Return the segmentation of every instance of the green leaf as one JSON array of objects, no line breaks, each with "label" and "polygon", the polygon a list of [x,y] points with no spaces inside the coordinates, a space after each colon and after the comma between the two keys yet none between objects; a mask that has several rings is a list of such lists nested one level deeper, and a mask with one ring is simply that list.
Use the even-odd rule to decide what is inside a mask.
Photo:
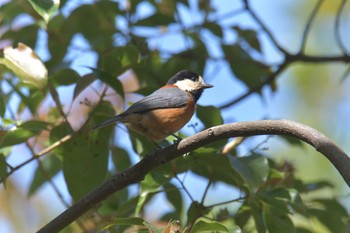
[{"label": "green leaf", "polygon": [[112,155],[112,159],[115,167],[117,171],[121,171],[131,166],[131,161],[129,155],[124,149],[118,147],[114,147],[111,149]]},{"label": "green leaf", "polygon": [[231,165],[231,163],[227,156],[223,156],[216,153],[216,149],[202,148],[191,153],[190,160],[192,164],[192,171],[196,174],[207,178],[213,181],[221,181],[231,185],[238,186],[242,183],[242,180],[235,170]]},{"label": "green leaf", "polygon": [[50,19],[53,15],[58,10],[60,2],[60,0],[28,0],[31,4],[37,13],[42,16],[46,23],[48,23]]},{"label": "green leaf", "polygon": [[2,182],[5,186],[5,181],[7,174],[8,168],[5,156],[3,153],[0,153],[0,179],[4,181]]},{"label": "green leaf", "polygon": [[279,232],[288,233],[296,233],[296,230],[293,223],[288,215],[278,215],[269,211],[265,211],[264,214],[264,219],[269,233],[281,233]]},{"label": "green leaf", "polygon": [[207,233],[214,232],[225,232],[229,233],[230,232],[227,228],[226,226],[221,223],[216,221],[212,221],[205,219],[201,219],[195,223],[191,229],[190,233],[200,233],[209,232]]},{"label": "green leaf", "polygon": [[233,29],[237,31],[240,38],[247,42],[249,45],[251,47],[259,52],[261,52],[261,47],[259,39],[258,41],[257,33],[255,30],[249,29],[242,29],[238,26],[234,26]]},{"label": "green leaf", "polygon": [[116,78],[111,75],[107,72],[97,69],[91,68],[94,72],[95,75],[96,73],[97,78],[108,85],[112,88],[124,99],[124,92],[123,87],[120,81]]},{"label": "green leaf", "polygon": [[48,177],[46,176],[49,176],[49,178],[53,178],[61,169],[62,168],[62,164],[61,160],[56,157],[57,156],[51,154],[51,155],[47,156],[42,160],[41,161],[44,171],[38,166],[35,172],[29,189],[28,194],[29,197],[33,195],[40,187],[48,181]]},{"label": "green leaf", "polygon": [[167,176],[160,172],[156,171],[152,171],[152,172],[147,174],[144,179],[141,183],[140,197],[137,205],[135,211],[135,215],[138,216],[149,197],[149,194],[153,194],[157,192],[164,183],[168,182],[171,177]]},{"label": "green leaf", "polygon": [[317,218],[322,224],[328,228],[330,232],[347,232],[348,216],[346,209],[336,200],[328,199],[314,199],[312,202],[314,207],[308,209],[309,213],[313,216]]},{"label": "green leaf", "polygon": [[266,181],[269,174],[270,169],[269,167],[268,160],[263,156],[258,154],[254,154],[246,157],[230,157],[233,168],[238,172],[240,176],[244,181],[247,188],[254,192]]},{"label": "green leaf", "polygon": [[170,183],[168,183],[164,185],[166,192],[165,192],[167,200],[170,202],[174,209],[177,215],[177,219],[180,219],[182,213],[184,202],[183,204],[183,199],[181,193],[177,187]]},{"label": "green leaf", "polygon": [[5,102],[2,96],[0,96],[0,117],[4,117],[6,109],[6,107]]},{"label": "green leaf", "polygon": [[193,201],[188,209],[187,214],[187,224],[185,225],[190,225],[194,223],[197,219],[209,213],[210,211],[210,209],[208,208],[206,208],[198,202],[197,201]]},{"label": "green leaf", "polygon": [[140,62],[140,55],[138,50],[136,47],[128,45],[129,46],[117,47],[116,47],[112,49],[107,53],[100,57],[99,61],[98,62],[98,70],[100,70],[108,73],[112,76],[116,77],[118,76],[128,69]]},{"label": "green leaf", "polygon": [[161,26],[165,26],[170,24],[174,22],[174,17],[166,14],[156,13],[158,14],[154,14],[146,18],[140,20],[135,23],[136,26],[145,26],[152,27]]},{"label": "green leaf", "polygon": [[223,36],[223,31],[220,25],[216,23],[206,22],[203,26],[208,29],[212,33],[220,38],[224,37]]},{"label": "green leaf", "polygon": [[73,100],[84,90],[95,81],[97,80],[97,77],[93,74],[88,74],[84,76],[77,80],[77,83],[75,87],[73,96]]},{"label": "green leaf", "polygon": [[262,63],[253,59],[253,57],[238,44],[232,45],[223,45],[223,50],[233,72],[236,78],[237,78],[246,84],[248,88],[252,89],[260,85],[272,71],[269,67]]},{"label": "green leaf", "polygon": [[[108,171],[109,141],[112,130],[110,127],[106,127],[92,132],[87,129],[74,134],[71,139],[62,145],[62,150],[60,154],[63,158],[63,172],[67,185],[69,191],[74,200],[77,200],[97,186],[101,184],[107,177]],[[97,106],[97,111],[103,111],[105,115],[94,115],[92,121],[103,121],[108,119],[115,113],[108,102],[103,102]]]},{"label": "green leaf", "polygon": [[100,232],[108,231],[109,228],[114,227],[117,225],[121,225],[134,226],[132,225],[144,226],[145,221],[146,222],[144,219],[135,217],[130,217],[128,218],[117,218],[113,219],[110,223],[101,228],[99,231]]},{"label": "green leaf", "polygon": [[63,69],[62,69],[53,75],[52,78],[55,85],[56,86],[64,86],[73,84],[77,83],[80,78],[80,75],[75,71],[71,69],[67,68]]},{"label": "green leaf", "polygon": [[214,126],[223,124],[223,121],[220,110],[217,108],[213,106],[197,106],[197,108],[196,110],[198,118],[202,121],[206,128],[208,128]]},{"label": "green leaf", "polygon": [[6,132],[6,133],[3,139],[0,143],[1,147],[11,146],[17,144],[25,142],[25,141],[34,136],[39,134],[42,130],[47,130],[49,123],[40,121],[36,121],[35,120],[31,121],[28,121]]}]

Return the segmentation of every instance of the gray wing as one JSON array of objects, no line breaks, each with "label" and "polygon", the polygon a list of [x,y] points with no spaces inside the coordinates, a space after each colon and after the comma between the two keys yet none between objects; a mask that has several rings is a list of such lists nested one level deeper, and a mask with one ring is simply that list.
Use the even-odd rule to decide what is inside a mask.
[{"label": "gray wing", "polygon": [[127,114],[134,113],[135,113],[153,110],[153,109],[170,108],[175,108],[184,107],[189,99],[190,97],[183,91],[178,88],[172,87],[168,87],[170,88],[163,88],[159,89],[148,96],[135,103],[131,106],[123,113],[118,116],[122,116]]}]

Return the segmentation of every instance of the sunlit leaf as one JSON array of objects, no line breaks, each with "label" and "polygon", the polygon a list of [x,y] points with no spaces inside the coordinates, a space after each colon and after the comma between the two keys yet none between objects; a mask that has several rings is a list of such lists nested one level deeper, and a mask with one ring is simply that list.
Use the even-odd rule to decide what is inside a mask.
[{"label": "sunlit leaf", "polygon": [[221,115],[221,111],[217,108],[213,106],[197,106],[197,110],[196,110],[198,118],[202,121],[206,128],[208,128],[214,126],[223,124],[223,120]]},{"label": "sunlit leaf", "polygon": [[103,232],[108,230],[109,228],[114,227],[119,225],[136,226],[134,225],[140,226],[144,226],[146,222],[147,223],[144,219],[135,217],[131,217],[127,218],[116,218],[111,221],[111,222],[100,229],[99,232]]},{"label": "sunlit leaf", "polygon": [[23,83],[42,89],[46,87],[47,81],[47,69],[38,56],[31,48],[22,43],[19,43],[17,48],[7,47],[3,50],[4,58],[0,58],[0,64],[3,64],[9,68],[13,72],[14,72]]},{"label": "sunlit leaf", "polygon": [[34,121],[28,121],[18,126],[16,126],[7,131],[3,139],[0,144],[1,147],[11,146],[17,144],[25,142],[25,141],[34,136],[39,134],[42,130],[47,130],[47,128],[49,124],[46,122],[38,121],[32,120]]},{"label": "sunlit leaf", "polygon": [[313,216],[314,216],[324,225],[328,228],[330,232],[346,232],[346,231],[348,224],[348,215],[346,210],[337,200],[327,199],[316,199],[311,203],[313,203],[315,207],[312,207],[308,209],[309,213]]},{"label": "sunlit leaf", "polygon": [[192,227],[190,233],[203,233],[208,232],[206,233],[215,232],[225,232],[229,233],[230,232],[226,226],[219,222],[211,220],[203,219],[201,219],[195,223]]},{"label": "sunlit leaf", "polygon": [[147,174],[144,179],[141,183],[140,197],[137,205],[135,211],[135,216],[139,215],[140,212],[148,199],[148,195],[157,192],[164,183],[168,181],[171,177],[166,176],[163,174],[159,172],[155,171],[152,172]]},{"label": "sunlit leaf", "polygon": [[31,4],[37,13],[42,16],[46,23],[49,21],[53,14],[58,10],[60,2],[60,0],[28,0]]}]

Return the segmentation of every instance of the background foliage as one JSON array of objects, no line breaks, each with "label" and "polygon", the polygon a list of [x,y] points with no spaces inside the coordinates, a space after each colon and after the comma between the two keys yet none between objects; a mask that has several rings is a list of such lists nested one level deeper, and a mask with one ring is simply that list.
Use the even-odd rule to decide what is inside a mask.
[{"label": "background foliage", "polygon": [[[46,86],[29,85],[18,72],[1,65],[0,113],[1,117],[0,152],[0,177],[3,184],[0,193],[2,223],[8,231],[26,232],[30,229],[36,230],[110,176],[134,164],[154,148],[151,142],[121,126],[106,128],[90,133],[91,127],[121,111],[130,102],[157,89],[179,70],[190,69],[202,74],[207,81],[214,84],[216,90],[205,92],[197,111],[197,115],[181,133],[182,137],[212,126],[235,121],[282,117],[301,121],[323,131],[349,151],[348,135],[349,99],[348,93],[349,45],[345,39],[349,36],[349,2],[345,1],[294,1],[282,4],[275,1],[237,1],[233,3],[214,1],[151,1],[60,1],[16,1],[2,2],[0,10],[1,46],[24,44],[36,51],[48,72]],[[348,188],[329,162],[297,141],[287,138],[259,137],[245,140],[239,147],[233,147],[225,156],[221,152],[227,141],[210,144],[159,168],[148,174],[143,182],[115,194],[67,228],[66,232],[104,229],[110,232],[120,232],[127,228],[134,232],[169,232],[175,230],[193,232],[347,232],[349,213],[345,204]],[[273,9],[273,16],[268,15],[267,7]]]}]

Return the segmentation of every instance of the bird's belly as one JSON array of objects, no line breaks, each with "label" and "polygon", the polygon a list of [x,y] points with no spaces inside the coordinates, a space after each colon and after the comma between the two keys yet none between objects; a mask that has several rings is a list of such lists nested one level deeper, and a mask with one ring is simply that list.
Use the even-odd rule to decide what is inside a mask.
[{"label": "bird's belly", "polygon": [[143,134],[150,139],[157,142],[162,140],[172,133],[174,133],[181,129],[191,118],[193,116],[195,109],[195,105],[181,108],[159,109],[153,110],[146,113],[140,114],[137,113],[129,115],[127,122],[124,122],[128,127]]}]

